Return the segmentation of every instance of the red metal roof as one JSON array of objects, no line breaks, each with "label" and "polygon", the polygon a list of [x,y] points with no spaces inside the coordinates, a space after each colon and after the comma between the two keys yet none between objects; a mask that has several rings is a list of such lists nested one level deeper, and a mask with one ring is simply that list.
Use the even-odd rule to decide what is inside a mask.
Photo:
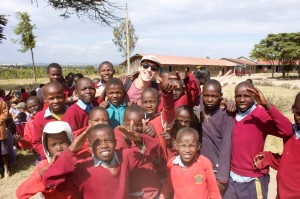
[{"label": "red metal roof", "polygon": [[175,56],[162,55],[148,54],[137,54],[131,57],[132,58],[137,57],[141,56],[140,57],[147,55],[153,55],[155,56],[161,61],[162,65],[194,65],[199,66],[197,65],[204,66],[234,66],[237,64],[234,64],[225,60],[214,59],[200,58],[189,57]]}]

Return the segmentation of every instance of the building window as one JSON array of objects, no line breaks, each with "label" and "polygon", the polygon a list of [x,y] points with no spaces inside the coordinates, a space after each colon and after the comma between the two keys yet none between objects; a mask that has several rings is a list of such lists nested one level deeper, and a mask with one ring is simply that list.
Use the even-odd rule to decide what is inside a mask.
[{"label": "building window", "polygon": [[169,72],[172,72],[172,66],[169,66]]}]

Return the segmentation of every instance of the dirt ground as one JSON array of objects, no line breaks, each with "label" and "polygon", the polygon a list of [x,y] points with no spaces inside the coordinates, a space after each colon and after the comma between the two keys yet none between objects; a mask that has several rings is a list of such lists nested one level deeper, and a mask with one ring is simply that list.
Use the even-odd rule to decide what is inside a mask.
[{"label": "dirt ground", "polygon": [[[258,86],[269,100],[273,103],[292,121],[292,115],[290,111],[290,108],[293,102],[295,96],[300,90],[300,79],[290,80],[285,80],[271,79],[267,77],[271,74],[253,74],[250,78],[255,81],[253,83],[258,85]],[[17,160],[18,164],[16,165],[15,172],[10,178],[6,179],[0,179],[0,199],[16,198],[15,191],[20,184],[32,173],[33,169],[33,158],[32,154],[21,153],[21,155],[18,155]],[[265,150],[270,150],[273,152],[281,153],[283,145],[281,140],[272,136],[267,138],[265,146]],[[242,78],[234,77],[231,78],[228,85],[223,88],[223,92],[225,97],[229,98],[233,98],[233,91],[236,84],[249,78],[248,76],[243,76]],[[271,169],[270,174],[271,177],[269,187],[269,193],[268,198],[276,198],[276,171],[272,170]],[[32,80],[0,80],[0,87],[13,83],[16,83],[20,85],[30,84]],[[41,198],[39,194],[32,198]],[[44,82],[47,80],[43,79],[38,82]],[[275,86],[263,86],[266,85],[271,85],[271,84]]]}]

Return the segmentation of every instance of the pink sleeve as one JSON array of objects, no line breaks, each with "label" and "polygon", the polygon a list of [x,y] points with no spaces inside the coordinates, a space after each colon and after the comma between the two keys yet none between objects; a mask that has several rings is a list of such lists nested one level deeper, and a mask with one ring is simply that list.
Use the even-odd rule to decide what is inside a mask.
[{"label": "pink sleeve", "polygon": [[168,124],[172,123],[175,118],[175,106],[173,93],[166,94],[162,93],[163,99],[163,105],[162,116],[163,122]]},{"label": "pink sleeve", "polygon": [[46,159],[45,152],[44,154],[44,149],[42,143],[42,135],[43,129],[42,125],[39,121],[39,118],[35,118],[35,120],[33,122],[33,128],[32,141],[32,145],[35,151],[41,155],[42,159]]},{"label": "pink sleeve", "polygon": [[29,198],[39,192],[41,192],[45,191],[45,187],[44,185],[40,174],[39,171],[47,165],[47,161],[46,160],[39,163],[34,170],[32,175],[21,184],[16,191],[17,198],[20,199],[25,199]]},{"label": "pink sleeve", "polygon": [[185,83],[186,93],[188,98],[188,102],[191,107],[193,107],[197,105],[199,105],[200,95],[201,94],[199,86],[197,82],[192,74],[189,74],[188,78],[185,81],[184,79]]}]

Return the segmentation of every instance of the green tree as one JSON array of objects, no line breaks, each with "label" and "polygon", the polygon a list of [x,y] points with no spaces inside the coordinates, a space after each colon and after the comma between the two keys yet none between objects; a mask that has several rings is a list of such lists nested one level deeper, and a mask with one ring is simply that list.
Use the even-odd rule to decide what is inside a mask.
[{"label": "green tree", "polygon": [[[116,21],[120,21],[120,18],[113,14],[115,11],[121,9],[121,7],[117,6],[117,4],[109,0],[46,0],[47,4],[54,8],[55,10],[59,10],[63,12],[61,13],[63,14],[59,15],[65,18],[69,18],[71,15],[76,14],[78,18],[83,19],[89,19],[94,22],[99,23],[102,25],[107,25],[109,26]],[[32,4],[34,2],[38,5],[39,0],[31,0]]]},{"label": "green tree", "polygon": [[19,22],[15,28],[14,26],[14,33],[21,38],[13,40],[14,43],[19,43],[21,47],[20,52],[23,53],[28,52],[26,51],[30,50],[31,54],[33,69],[34,77],[34,81],[36,85],[36,69],[34,61],[34,55],[33,50],[35,47],[36,43],[35,39],[36,37],[33,33],[33,29],[36,29],[35,24],[31,24],[31,22],[29,14],[26,12],[18,12],[17,11],[16,16],[19,21]]},{"label": "green tree", "polygon": [[3,33],[3,30],[7,23],[7,20],[4,15],[0,15],[0,43],[2,43],[2,39],[6,39]]},{"label": "green tree", "polygon": [[[123,57],[126,58],[127,56],[126,43],[127,39],[126,34],[126,23],[124,19],[119,25],[119,26],[113,28],[113,31],[114,39],[112,40],[114,44],[118,47],[118,51],[121,52]],[[129,57],[134,50],[139,37],[135,34],[135,30],[133,25],[132,24],[130,19],[128,19],[129,46]]]},{"label": "green tree", "polygon": [[266,61],[272,64],[272,78],[274,75],[274,68],[276,61],[281,68],[282,74],[284,78],[288,72],[294,68],[298,62],[299,64],[300,56],[300,31],[295,33],[289,33],[269,34],[266,38],[261,40],[259,44],[255,44],[253,49],[250,54],[251,59],[257,59]]}]

